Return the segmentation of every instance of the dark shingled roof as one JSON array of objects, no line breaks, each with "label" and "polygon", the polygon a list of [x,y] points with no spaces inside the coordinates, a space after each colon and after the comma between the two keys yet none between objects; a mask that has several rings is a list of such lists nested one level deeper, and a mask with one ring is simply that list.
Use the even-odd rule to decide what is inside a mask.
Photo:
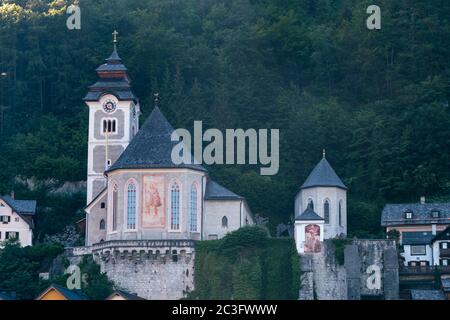
[{"label": "dark shingled roof", "polygon": [[316,213],[313,209],[311,204],[309,204],[306,210],[301,214],[294,219],[297,220],[324,220],[323,218]]},{"label": "dark shingled roof", "polygon": [[414,300],[446,300],[446,298],[443,292],[439,290],[411,290],[411,299]]},{"label": "dark shingled roof", "polygon": [[161,112],[159,108],[155,107],[151,114],[128,146],[119,158],[107,172],[119,169],[134,169],[157,168],[187,168],[202,171],[206,171],[201,165],[193,164],[187,164],[175,165],[172,161],[171,155],[173,147],[180,142],[175,141],[171,141],[171,135],[174,130],[173,128]]},{"label": "dark shingled roof", "polygon": [[243,200],[244,198],[234,193],[226,188],[215,182],[210,179],[209,178],[206,185],[205,196],[205,200]]},{"label": "dark shingled roof", "polygon": [[433,236],[432,232],[403,232],[402,235],[402,244],[405,245],[416,245],[431,244],[431,242],[434,236]]},{"label": "dark shingled roof", "polygon": [[89,87],[89,91],[84,98],[85,101],[97,101],[105,94],[111,94],[116,96],[120,100],[134,100],[136,103],[138,100],[131,90],[130,79],[127,73],[127,69],[118,54],[116,45],[114,45],[114,49],[110,57],[106,59],[106,63],[103,64],[96,69],[99,79],[98,81]]},{"label": "dark shingled roof", "polygon": [[8,196],[1,196],[0,199],[3,199],[16,213],[26,215],[33,215],[36,213],[36,209],[37,203],[35,200],[16,200],[11,197],[7,195]]},{"label": "dark shingled roof", "polygon": [[[386,204],[382,212],[381,223],[382,226],[417,225],[430,224],[450,224],[450,203],[414,203],[412,204]],[[432,218],[432,211],[439,211],[439,218]],[[409,211],[412,212],[412,219],[406,219],[405,213]]]},{"label": "dark shingled roof", "polygon": [[348,189],[347,188],[338,176],[325,157],[316,165],[316,167],[312,171],[304,183],[301,187],[301,189],[309,188],[314,187],[336,187],[344,189]]}]

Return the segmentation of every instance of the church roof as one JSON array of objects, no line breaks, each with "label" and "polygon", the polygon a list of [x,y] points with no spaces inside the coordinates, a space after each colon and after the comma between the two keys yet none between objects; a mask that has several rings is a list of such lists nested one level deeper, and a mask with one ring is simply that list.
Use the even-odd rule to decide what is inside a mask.
[{"label": "church roof", "polygon": [[296,217],[295,221],[302,220],[325,220],[315,212],[310,204],[309,204],[307,208],[303,213]]},{"label": "church roof", "polygon": [[206,185],[205,196],[205,200],[243,200],[244,198],[236,194],[214,181],[210,179],[209,178]]},{"label": "church roof", "polygon": [[201,165],[195,164],[187,164],[175,165],[172,161],[171,154],[173,149],[179,142],[175,141],[171,141],[171,136],[174,130],[157,106],[156,106],[140,130],[119,158],[107,172],[119,169],[134,169],[157,168],[188,168],[203,171],[207,171]]},{"label": "church roof", "polygon": [[347,188],[326,159],[324,156],[323,158],[316,166],[312,171],[304,183],[301,187],[301,189],[309,188],[314,187],[336,187],[344,189],[348,189]]}]

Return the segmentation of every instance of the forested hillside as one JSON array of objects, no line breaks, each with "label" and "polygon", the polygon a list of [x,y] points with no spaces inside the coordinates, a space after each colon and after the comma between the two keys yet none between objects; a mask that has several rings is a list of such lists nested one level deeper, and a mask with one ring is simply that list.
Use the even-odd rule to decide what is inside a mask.
[{"label": "forested hillside", "polygon": [[[282,221],[287,222],[293,213],[294,197],[309,172],[320,159],[324,147],[330,162],[349,188],[349,230],[351,234],[378,234],[380,210],[385,202],[416,201],[422,194],[430,199],[447,199],[450,194],[450,116],[449,100],[450,52],[450,2],[445,0],[379,0],[375,1],[335,0],[79,0],[82,14],[81,30],[67,30],[66,0],[6,0],[0,2],[0,72],[8,73],[0,79],[0,105],[6,106],[0,143],[0,193],[6,193],[15,188],[20,196],[37,196],[41,206],[52,207],[46,194],[33,194],[16,186],[15,177],[77,181],[86,180],[87,134],[87,108],[82,101],[88,86],[96,80],[95,69],[112,51],[111,33],[116,28],[119,32],[119,53],[129,69],[135,94],[140,97],[145,119],[151,110],[153,92],[160,92],[162,109],[174,127],[192,127],[194,120],[203,120],[206,127],[227,128],[280,128],[280,173],[272,177],[259,176],[259,168],[249,166],[209,167],[214,178],[237,193],[246,196],[254,212],[269,217],[272,227]],[[371,3],[381,6],[382,30],[368,30],[366,9]]]}]

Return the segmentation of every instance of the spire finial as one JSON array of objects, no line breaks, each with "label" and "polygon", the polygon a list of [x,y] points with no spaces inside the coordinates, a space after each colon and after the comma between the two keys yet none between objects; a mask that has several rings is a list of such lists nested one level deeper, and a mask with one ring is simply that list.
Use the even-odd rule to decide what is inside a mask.
[{"label": "spire finial", "polygon": [[155,92],[157,93],[154,93],[154,103],[155,107],[158,107],[159,101],[159,96],[160,96],[159,92]]},{"label": "spire finial", "polygon": [[113,34],[112,32],[113,38],[113,43],[116,44],[117,42],[117,36],[120,34],[116,31],[118,30],[114,30]]},{"label": "spire finial", "polygon": [[323,149],[323,157],[325,160],[326,156],[326,151],[327,150]]}]

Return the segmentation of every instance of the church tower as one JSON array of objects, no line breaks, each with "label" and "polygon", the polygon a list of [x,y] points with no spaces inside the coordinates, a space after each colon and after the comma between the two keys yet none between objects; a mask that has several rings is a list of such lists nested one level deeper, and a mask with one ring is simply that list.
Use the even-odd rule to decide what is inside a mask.
[{"label": "church tower", "polygon": [[[305,213],[310,213],[306,216],[313,216],[319,220],[323,219],[323,239],[328,239],[347,234],[347,188],[342,181],[337,175],[326,158],[324,150],[323,157],[310,174],[302,186],[296,198],[295,205],[295,213],[297,218],[305,215]],[[315,217],[312,213],[316,214]]]},{"label": "church tower", "polygon": [[112,54],[107,58],[105,63],[96,69],[98,77],[97,82],[89,87],[89,90],[84,100],[89,108],[88,164],[87,185],[87,201],[88,205],[106,186],[106,179],[103,174],[119,157],[139,130],[139,124],[140,108],[138,99],[131,90],[131,81],[128,75],[127,70],[117,52],[117,32],[113,32],[114,40],[114,46]]}]

